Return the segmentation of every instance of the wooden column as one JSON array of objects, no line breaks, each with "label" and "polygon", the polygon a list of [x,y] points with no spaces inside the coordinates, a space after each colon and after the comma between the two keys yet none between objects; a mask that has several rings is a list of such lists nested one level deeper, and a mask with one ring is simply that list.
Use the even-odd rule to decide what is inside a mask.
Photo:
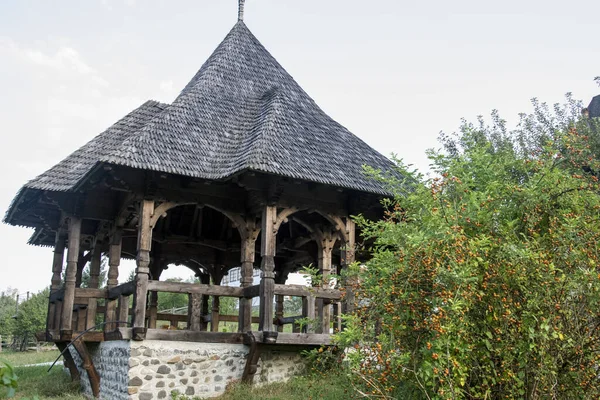
[{"label": "wooden column", "polygon": [[62,306],[61,327],[61,338],[70,339],[72,332],[72,322],[77,266],[80,249],[81,219],[76,217],[70,217],[68,224],[68,243],[67,262],[65,282],[65,292]]},{"label": "wooden column", "polygon": [[211,323],[211,332],[218,332],[219,323],[220,317],[219,319],[220,305],[220,297],[218,296],[212,296],[212,302]]},{"label": "wooden column", "polygon": [[[208,324],[204,318],[208,316],[209,300],[209,295],[201,295],[200,316],[200,331],[207,331]],[[199,278],[202,284],[210,284],[210,275],[206,274],[202,274]]]},{"label": "wooden column", "polygon": [[[121,226],[117,226],[113,231],[110,237],[108,259],[109,268],[107,276],[107,289],[112,289],[118,285],[119,265],[120,265],[122,245],[122,233],[123,231]],[[117,311],[117,299],[111,300],[107,298],[105,312],[105,322],[120,320],[117,316],[116,309]],[[104,327],[104,332],[110,332],[116,330],[119,324],[107,323]]]},{"label": "wooden column", "polygon": [[189,322],[188,329],[195,331],[201,331],[201,305],[202,299],[200,294],[194,293],[189,295]]},{"label": "wooden column", "polygon": [[[341,263],[343,268],[346,268],[355,261],[355,223],[350,218],[346,218],[346,229],[347,239],[343,251],[341,252],[342,258]],[[355,279],[349,276],[344,284],[346,291],[344,302],[342,304],[342,312],[345,314],[350,314],[354,312],[355,297],[353,287],[355,283]]]},{"label": "wooden column", "polygon": [[262,258],[261,267],[262,272],[261,276],[260,289],[259,331],[273,331],[273,307],[275,268],[274,258],[276,250],[276,230],[274,229],[277,222],[277,213],[276,206],[268,205],[263,210],[261,225],[261,254]]},{"label": "wooden column", "polygon": [[[64,233],[59,229],[56,235],[52,268],[52,273],[50,293],[51,295],[60,289],[62,279],[61,277],[64,258],[64,250],[66,246]],[[56,303],[49,303],[49,306],[47,320],[47,329],[48,331],[56,329],[60,329],[60,326],[55,326],[55,312],[57,314]]]},{"label": "wooden column", "polygon": [[[241,248],[241,288],[252,286],[253,282],[253,273],[255,258],[255,245],[259,230],[253,217],[252,219],[246,221],[245,229],[240,232],[242,237]],[[252,318],[252,298],[240,298],[239,313],[238,332],[247,332],[252,330],[251,324]]]},{"label": "wooden column", "polygon": [[144,340],[146,332],[145,316],[147,301],[147,289],[150,271],[149,267],[150,261],[150,254],[152,238],[152,231],[151,220],[154,210],[154,200],[143,200],[140,205],[138,228],[138,245],[136,261],[137,265],[135,280],[136,285],[134,306],[133,323],[133,333],[132,338],[135,340]]},{"label": "wooden column", "polygon": [[[102,242],[96,238],[90,261],[90,276],[89,287],[96,289],[99,287],[99,278],[101,266],[102,247]],[[97,302],[98,300],[94,298],[90,298],[88,301],[87,314],[86,329],[92,328],[96,324]]]},{"label": "wooden column", "polygon": [[[329,287],[328,280],[331,272],[332,260],[332,253],[337,237],[330,229],[326,231],[319,231],[317,234],[318,258],[318,267],[323,279],[321,286],[325,288]],[[320,323],[316,328],[317,333],[329,333],[331,316],[331,309],[329,301],[325,301],[324,299],[318,299],[316,302],[316,306]]]}]

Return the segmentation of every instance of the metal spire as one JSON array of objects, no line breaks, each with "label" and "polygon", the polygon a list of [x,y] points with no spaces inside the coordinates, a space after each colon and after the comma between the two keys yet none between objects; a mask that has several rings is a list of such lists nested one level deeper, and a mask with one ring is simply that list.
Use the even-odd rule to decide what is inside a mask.
[{"label": "metal spire", "polygon": [[244,6],[245,0],[239,0],[238,15],[238,21],[243,21],[244,11]]}]

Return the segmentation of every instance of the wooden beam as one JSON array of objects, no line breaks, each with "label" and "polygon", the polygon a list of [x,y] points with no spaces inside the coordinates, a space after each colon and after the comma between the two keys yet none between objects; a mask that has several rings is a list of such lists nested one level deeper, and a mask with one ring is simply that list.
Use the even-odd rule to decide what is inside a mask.
[{"label": "wooden beam", "polygon": [[227,332],[204,332],[185,330],[148,329],[146,333],[146,339],[151,340],[161,340],[184,341],[211,343],[243,343],[243,333]]},{"label": "wooden beam", "polygon": [[311,296],[317,298],[327,299],[332,300],[339,300],[341,297],[341,292],[336,289],[329,289],[317,287],[310,287],[299,285],[293,285],[275,284],[274,293],[280,295],[299,297],[306,297]]},{"label": "wooden beam", "polygon": [[73,347],[77,350],[82,360],[82,367],[86,370],[92,391],[92,393],[95,398],[99,398],[100,394],[100,376],[97,371],[93,363],[91,356],[88,351],[87,346],[84,341],[80,338],[72,342]]},{"label": "wooden beam", "polygon": [[233,287],[207,284],[203,284],[179,282],[174,282],[150,280],[148,283],[148,290],[162,292],[197,294],[214,296],[237,297],[244,297],[244,289],[239,287]]},{"label": "wooden beam", "polygon": [[75,286],[78,260],[80,248],[81,219],[73,216],[69,217],[68,238],[68,244],[67,263],[65,283],[65,293],[63,303],[61,326],[62,330],[68,334],[72,332],[72,327],[73,305],[75,294]]},{"label": "wooden beam", "polygon": [[[101,266],[102,248],[102,242],[97,238],[96,238],[91,256],[90,265],[90,277],[89,288],[94,289],[98,289],[99,285],[99,277]],[[91,328],[96,325],[96,317],[98,301],[97,298],[90,298],[88,301],[86,329]],[[102,298],[106,297],[106,291],[102,289]],[[77,291],[75,296],[79,297]]]},{"label": "wooden beam", "polygon": [[154,210],[154,200],[142,200],[140,206],[140,220],[138,224],[138,241],[136,261],[137,265],[135,281],[136,289],[134,303],[133,330],[133,340],[144,340],[146,328],[145,319],[149,274],[150,255],[152,240],[152,231],[151,220]]},{"label": "wooden beam", "polygon": [[121,296],[127,296],[131,295],[135,293],[135,281],[130,281],[112,288],[107,288],[107,298],[112,300],[117,299]]}]

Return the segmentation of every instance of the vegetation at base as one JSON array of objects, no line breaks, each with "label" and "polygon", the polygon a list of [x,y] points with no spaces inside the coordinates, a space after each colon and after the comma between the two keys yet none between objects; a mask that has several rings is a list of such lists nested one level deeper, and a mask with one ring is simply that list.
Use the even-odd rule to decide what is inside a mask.
[{"label": "vegetation at base", "polygon": [[[79,393],[79,382],[72,382],[68,374],[60,367],[55,367],[49,373],[47,372],[48,366],[43,367],[15,367],[14,372],[17,377],[17,384],[16,393],[13,399],[30,399],[49,400],[60,399],[83,400],[86,398]],[[0,388],[0,399],[7,398],[7,390]]]},{"label": "vegetation at base", "polygon": [[[267,384],[259,386],[252,386],[240,383],[230,384],[224,394],[216,398],[220,400],[261,400],[265,399],[274,400],[341,400],[359,399],[356,394],[348,377],[343,371],[334,369],[329,371],[325,376],[317,373],[310,373],[305,376],[291,378],[288,382]],[[178,393],[175,391],[171,393],[171,400],[196,400],[200,397],[189,397]]]},{"label": "vegetation at base", "polygon": [[41,351],[39,352],[33,351],[19,352],[7,351],[3,351],[0,355],[0,360],[9,362],[12,366],[17,367],[25,365],[35,364],[49,362],[53,362],[57,358],[60,353],[56,348],[52,350]]},{"label": "vegetation at base", "polygon": [[599,124],[580,116],[580,105],[570,100],[566,106],[550,109],[536,102],[534,115],[523,115],[518,128],[510,132],[495,112],[490,125],[464,123],[458,135],[442,135],[443,150],[428,153],[435,176],[429,179],[400,165],[406,179],[400,181],[369,171],[387,183],[397,198],[385,202],[385,219],[376,222],[357,219],[364,235],[373,241],[372,259],[363,266],[354,265],[358,303],[356,317],[348,319],[349,329],[338,336],[340,345],[353,347],[346,357],[360,391],[374,397],[429,399],[537,399],[541,398],[590,399],[600,398],[598,367],[600,360],[600,256],[598,245],[600,238],[600,156]]}]

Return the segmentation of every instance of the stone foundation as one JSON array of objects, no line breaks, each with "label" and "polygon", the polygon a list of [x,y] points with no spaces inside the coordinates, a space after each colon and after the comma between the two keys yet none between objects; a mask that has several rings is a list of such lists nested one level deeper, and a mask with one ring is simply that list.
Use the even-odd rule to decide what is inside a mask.
[{"label": "stone foundation", "polygon": [[[197,396],[202,398],[213,397],[222,394],[229,383],[239,381],[242,375],[249,350],[248,346],[241,344],[222,344],[153,340],[146,340],[141,342],[121,340],[104,342],[98,344],[87,343],[95,366],[101,377],[101,398],[113,400],[129,399],[138,400],[169,399],[173,390],[191,397]],[[288,380],[292,376],[303,372],[305,366],[298,352],[264,351],[261,355],[257,372],[254,378],[255,385]],[[81,373],[82,390],[91,397],[91,390],[87,374],[81,367],[81,361],[76,351],[70,349]]]}]

